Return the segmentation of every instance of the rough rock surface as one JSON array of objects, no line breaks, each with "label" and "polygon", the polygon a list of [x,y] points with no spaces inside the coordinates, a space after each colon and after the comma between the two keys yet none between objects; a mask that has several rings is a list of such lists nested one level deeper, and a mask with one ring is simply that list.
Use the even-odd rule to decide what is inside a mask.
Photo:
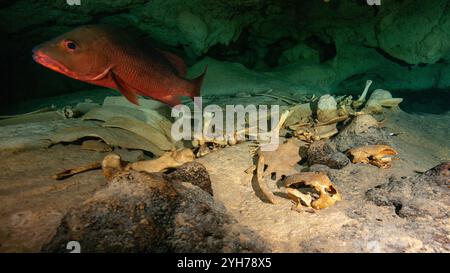
[{"label": "rough rock surface", "polygon": [[[182,182],[181,178],[186,170],[182,170],[180,174],[172,173],[171,177],[178,177],[177,181],[169,181],[160,174],[146,174],[133,171],[120,174],[113,179],[106,188],[99,191],[90,199],[86,201],[79,207],[72,210],[64,217],[60,226],[52,241],[43,248],[43,252],[65,252],[67,242],[74,240],[81,244],[83,252],[229,252],[264,251],[264,246],[261,239],[244,228],[238,228],[223,208],[215,203],[211,195],[193,184]],[[209,180],[207,173],[204,168],[197,175],[202,181]],[[191,173],[187,180],[194,178]]]},{"label": "rough rock surface", "polygon": [[385,184],[379,185],[368,191],[366,195],[369,200],[380,206],[393,206],[397,215],[404,217],[430,217],[437,221],[445,221],[449,219],[450,200],[448,197],[450,193],[450,161],[439,165],[419,175],[411,177],[404,177],[399,180],[393,180]]},{"label": "rough rock surface", "polygon": [[310,146],[307,151],[307,158],[309,166],[316,164],[322,164],[334,169],[340,169],[344,167],[350,163],[350,161],[344,153],[338,152],[332,144],[327,141],[319,141],[313,142]]},{"label": "rough rock surface", "polygon": [[263,93],[269,90],[273,90],[282,93],[291,93],[289,96],[294,93],[302,94],[312,92],[312,88],[295,85],[289,82],[284,81],[282,77],[269,72],[263,74],[249,69],[239,63],[221,62],[208,57],[193,65],[187,75],[191,78],[200,75],[207,65],[208,69],[202,88],[202,96],[211,96],[238,95],[244,92],[248,94]]},{"label": "rough rock surface", "polygon": [[186,163],[179,167],[174,171],[166,175],[165,176],[167,180],[172,181],[188,182],[196,186],[213,195],[213,191],[211,185],[211,181],[208,174],[206,170],[202,165],[194,161]]},{"label": "rough rock surface", "polygon": [[351,123],[338,134],[332,141],[334,145],[336,145],[337,151],[344,152],[352,148],[364,145],[370,145],[383,144],[390,145],[388,134],[381,126],[376,119],[369,115],[361,115],[353,119]]},{"label": "rough rock surface", "polygon": [[[447,58],[450,50],[450,2],[446,0],[440,0],[434,1],[432,5],[426,2],[418,0],[412,0],[394,4],[387,10],[383,10],[384,15],[377,26],[377,37],[380,47],[391,55],[410,64],[429,63],[434,63],[438,61],[442,58]],[[413,14],[417,15],[420,10],[421,15],[412,20],[410,16]],[[401,46],[398,45],[401,40]]]}]

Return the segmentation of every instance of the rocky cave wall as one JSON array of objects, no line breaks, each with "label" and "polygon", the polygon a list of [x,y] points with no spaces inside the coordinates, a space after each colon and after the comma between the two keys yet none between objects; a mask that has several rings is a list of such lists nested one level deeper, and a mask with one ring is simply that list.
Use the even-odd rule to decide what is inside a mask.
[{"label": "rocky cave wall", "polygon": [[[81,0],[81,6],[69,6],[65,0],[5,0],[0,3],[0,29],[3,34],[0,38],[1,60],[0,64],[4,83],[0,97],[2,104],[26,99],[56,95],[92,87],[47,70],[34,63],[31,58],[31,49],[37,44],[79,25],[94,23],[105,23],[123,27],[152,41],[157,46],[173,51],[184,57],[193,70],[199,70],[194,63],[211,62],[220,68],[208,73],[207,80],[228,70],[250,73],[251,77],[268,77],[292,86],[307,87],[318,92],[339,92],[360,93],[366,79],[373,79],[373,87],[391,90],[412,90],[445,89],[450,86],[450,1],[396,0],[382,1],[381,6],[370,6],[363,0],[298,1],[294,0],[233,0],[221,1],[199,0]],[[236,92],[234,88],[225,88],[221,93]],[[212,87],[205,92],[216,92]],[[230,80],[229,85],[236,83]]]}]

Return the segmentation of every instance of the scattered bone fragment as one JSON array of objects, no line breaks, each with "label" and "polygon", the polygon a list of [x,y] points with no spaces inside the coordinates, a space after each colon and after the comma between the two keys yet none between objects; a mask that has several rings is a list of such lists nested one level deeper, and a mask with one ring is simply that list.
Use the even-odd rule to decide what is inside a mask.
[{"label": "scattered bone fragment", "polygon": [[[303,172],[288,176],[285,180],[285,186],[287,190],[289,198],[293,199],[296,203],[298,207],[304,206],[313,208],[318,210],[332,206],[338,201],[342,200],[341,196],[326,174],[318,172]],[[305,196],[309,194],[309,197]]]},{"label": "scattered bone fragment", "polygon": [[290,113],[290,110],[285,110],[281,115],[277,124],[277,125],[268,132],[259,133],[258,136],[258,140],[260,147],[265,148],[263,149],[268,150],[271,146],[276,145],[278,150],[278,142],[275,143],[273,142],[274,138],[278,139],[280,135],[280,132],[284,125]]},{"label": "scattered bone fragment", "polygon": [[59,129],[49,137],[53,144],[64,142],[72,142],[86,137],[99,138],[101,139],[110,146],[149,151],[158,156],[164,154],[165,151],[162,150],[154,143],[132,132],[119,128],[107,128],[96,125],[84,125],[82,126],[77,126]]},{"label": "scattered bone fragment", "polygon": [[208,147],[206,143],[205,143],[201,145],[200,145],[196,153],[196,157],[202,157],[206,155],[210,152]]},{"label": "scattered bone fragment", "polygon": [[[61,111],[56,111],[61,117],[70,118],[84,114],[80,120],[89,120],[86,125],[73,127],[64,128],[56,131],[50,137],[51,143],[68,142],[72,142],[82,138],[89,137],[99,138],[112,147],[118,147],[148,151],[158,156],[179,146],[172,140],[171,135],[172,121],[161,111],[154,110],[159,108],[146,100],[140,100],[141,104],[140,107],[135,107],[121,97],[107,97],[102,106],[91,102],[80,103],[75,107],[66,107]],[[97,121],[103,121],[100,126]],[[90,121],[95,119],[95,123]]]},{"label": "scattered bone fragment", "polygon": [[[265,197],[270,203],[275,204],[276,202],[276,198],[270,190],[267,184],[266,178],[275,175],[275,179],[280,178],[285,175],[295,173],[295,166],[301,159],[300,152],[299,152],[301,143],[294,139],[290,139],[284,143],[279,145],[275,151],[262,151],[260,148],[257,153],[258,155],[256,169],[256,181],[261,191]],[[246,172],[252,169],[248,168]]]},{"label": "scattered bone fragment", "polygon": [[389,91],[381,89],[376,89],[371,95],[364,109],[365,112],[370,113],[375,113],[375,114],[384,112],[383,111],[384,107],[394,107],[400,104],[403,100],[402,98],[393,98],[391,93]]},{"label": "scattered bone fragment", "polygon": [[364,114],[355,118],[351,125],[350,124],[349,129],[353,130],[355,134],[361,134],[367,132],[371,128],[380,128],[380,124],[373,116],[368,114]]},{"label": "scattered bone fragment", "polygon": [[294,206],[291,207],[292,210],[299,212],[304,212],[315,213],[315,211],[311,206],[313,199],[312,195],[302,193],[302,192],[296,189],[292,188],[287,188],[286,191],[289,199],[290,199],[294,202]]},{"label": "scattered bone fragment", "polygon": [[[222,134],[214,135],[209,132],[213,117],[212,113],[205,113],[203,123],[203,133],[200,135],[196,135],[194,140],[191,142],[193,147],[197,148],[196,155],[198,157],[206,156],[212,149],[213,151],[228,146],[232,146],[242,142],[245,137],[255,137],[260,146],[267,145],[272,145],[274,137],[278,138],[285,122],[288,117],[290,112],[289,110],[285,110],[279,118],[277,125],[268,132],[257,132],[258,126],[251,126],[246,124],[244,128],[227,135]],[[271,116],[258,117],[260,118],[270,120]],[[221,132],[219,128],[215,127],[216,132]]]},{"label": "scattered bone fragment", "polygon": [[102,125],[103,127],[112,128],[121,128],[128,131],[140,136],[146,139],[161,150],[164,151],[169,151],[174,147],[174,143],[170,136],[165,135],[164,131],[155,124],[149,124],[140,120],[132,118],[119,116],[117,117],[113,117],[105,121]]},{"label": "scattered bone fragment", "polygon": [[341,96],[337,98],[336,99],[338,106],[338,115],[341,116],[352,116],[356,114],[356,113],[352,106],[353,100],[351,95],[347,95],[349,96]]},{"label": "scattered bone fragment", "polygon": [[338,133],[335,122],[334,124],[324,125],[320,125],[313,127],[314,131],[315,139],[318,140],[330,138],[332,136]]},{"label": "scattered bone fragment", "polygon": [[264,157],[264,163],[267,167],[264,173],[270,175],[274,172],[276,177],[280,177],[284,175],[289,175],[295,172],[295,165],[301,160],[300,151],[301,142],[295,139],[288,139],[285,143],[279,144],[278,148],[274,151],[263,151],[259,150],[258,155]]},{"label": "scattered bone fragment", "polygon": [[210,152],[210,146],[212,150],[216,150],[221,147],[237,145],[240,141],[239,137],[238,139],[239,134],[243,134],[248,133],[249,128],[244,129],[236,132],[232,135],[224,135],[225,130],[217,127],[215,127],[215,131],[219,133],[222,129],[222,133],[217,135],[212,134],[212,128],[211,124],[213,120],[213,114],[207,111],[204,115],[203,123],[203,127],[201,135],[197,134],[192,142],[193,147],[197,148],[196,155],[198,157],[202,157],[206,155]]},{"label": "scattered bone fragment", "polygon": [[166,136],[170,136],[172,123],[169,119],[170,113],[166,113],[167,107],[162,108],[160,107],[161,103],[152,100],[144,99],[139,99],[139,108],[135,105],[131,104],[119,95],[118,97],[106,97],[102,106],[98,108],[94,107],[81,118],[85,120],[97,120],[106,121],[111,118],[116,117],[123,117],[135,119],[145,122],[149,125],[161,130]]},{"label": "scattered bone fragment", "polygon": [[270,190],[265,180],[264,173],[264,171],[265,159],[263,154],[260,154],[258,158],[257,166],[256,171],[256,180],[259,187],[261,191],[267,200],[268,201],[272,204],[276,204],[275,196],[274,195]]},{"label": "scattered bone fragment", "polygon": [[193,154],[192,150],[188,149],[180,149],[182,150],[177,150],[165,153],[165,154],[158,158],[153,160],[141,161],[131,163],[126,166],[125,170],[133,170],[145,172],[149,173],[160,172],[170,168],[174,168],[182,165],[185,163],[193,161],[195,159],[195,155]]},{"label": "scattered bone fragment", "polygon": [[335,118],[338,116],[337,107],[337,103],[334,97],[330,95],[324,95],[319,98],[319,99],[317,107],[317,118],[319,122],[326,122]]},{"label": "scattered bone fragment", "polygon": [[318,100],[318,97],[314,94],[310,95],[306,95],[301,98],[301,101],[304,103],[312,103]]},{"label": "scattered bone fragment", "polygon": [[286,190],[289,197],[297,202],[297,207],[301,207],[302,205],[307,207],[311,207],[311,204],[313,200],[312,196],[308,194],[303,193],[300,191],[294,188],[287,188]]},{"label": "scattered bone fragment", "polygon": [[190,149],[181,149],[181,150],[169,152],[158,158],[153,160],[141,161],[127,164],[127,162],[123,161],[120,155],[113,153],[109,154],[100,162],[93,163],[88,165],[66,170],[53,176],[57,180],[63,179],[82,172],[101,168],[105,177],[110,181],[118,172],[133,170],[151,173],[163,171],[170,168],[174,168],[182,165],[185,163],[193,161],[195,157],[193,153]]},{"label": "scattered bone fragment", "polygon": [[290,108],[289,116],[287,118],[284,125],[288,127],[299,123],[308,123],[310,120],[313,114],[312,112],[310,103],[305,103],[303,104],[298,104]]},{"label": "scattered bone fragment", "polygon": [[393,160],[392,156],[398,154],[396,150],[391,147],[387,145],[365,145],[348,150],[346,154],[351,159],[352,163],[359,163],[370,164],[376,166],[380,168],[389,168],[391,165]]},{"label": "scattered bone fragment", "polygon": [[53,176],[53,179],[57,180],[61,180],[72,176],[76,174],[82,173],[88,171],[98,169],[100,169],[102,166],[100,162],[94,162],[96,163],[91,163],[87,165],[70,169],[62,171],[63,172],[58,173]]},{"label": "scattered bone fragment", "polygon": [[338,132],[337,128],[336,127],[336,123],[331,123],[333,124],[325,125],[321,125],[317,126],[317,125],[310,126],[310,125],[299,127],[289,127],[294,130],[294,134],[298,139],[306,142],[311,143],[318,140],[327,139],[337,134]]},{"label": "scattered bone fragment", "polygon": [[74,107],[70,105],[66,105],[68,106],[64,106],[62,109],[58,110],[59,113],[67,119],[82,117],[81,116],[86,113],[84,112],[82,112],[86,109],[81,109],[84,110],[82,111],[81,112],[77,107],[78,105]]},{"label": "scattered bone fragment", "polygon": [[315,124],[316,126],[331,125],[344,121],[350,118],[349,117],[348,115],[340,115],[326,122],[320,122]]},{"label": "scattered bone fragment", "polygon": [[117,148],[115,148],[113,152],[121,157],[123,161],[129,162],[133,162],[140,161],[148,159],[142,150],[132,150]]},{"label": "scattered bone fragment", "polygon": [[124,169],[125,162],[123,162],[120,156],[116,154],[110,154],[106,156],[105,157],[101,163],[101,167],[103,172],[103,175],[109,180],[111,180],[116,174]]},{"label": "scattered bone fragment", "polygon": [[357,109],[363,106],[363,105],[366,100],[367,95],[370,85],[371,87],[372,82],[371,80],[367,80],[366,83],[364,90],[360,97],[355,101],[352,104],[352,106],[356,109]]},{"label": "scattered bone fragment", "polygon": [[256,171],[256,166],[254,165],[252,165],[249,167],[244,171],[246,174],[250,174],[254,173],[255,169]]}]

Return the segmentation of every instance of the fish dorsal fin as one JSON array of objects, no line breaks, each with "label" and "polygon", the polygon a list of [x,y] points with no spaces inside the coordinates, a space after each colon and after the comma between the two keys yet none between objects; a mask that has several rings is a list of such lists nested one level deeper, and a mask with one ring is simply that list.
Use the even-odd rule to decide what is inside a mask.
[{"label": "fish dorsal fin", "polygon": [[128,86],[123,80],[112,71],[110,71],[110,75],[112,80],[113,80],[116,85],[118,89],[122,94],[124,96],[131,102],[134,104],[139,105],[138,99],[136,93],[132,91],[134,90]]},{"label": "fish dorsal fin", "polygon": [[166,51],[160,50],[162,49],[157,49],[159,52],[163,54],[166,58],[178,72],[179,76],[184,77],[186,76],[187,72],[187,68],[185,63],[182,58],[181,58],[174,54]]}]

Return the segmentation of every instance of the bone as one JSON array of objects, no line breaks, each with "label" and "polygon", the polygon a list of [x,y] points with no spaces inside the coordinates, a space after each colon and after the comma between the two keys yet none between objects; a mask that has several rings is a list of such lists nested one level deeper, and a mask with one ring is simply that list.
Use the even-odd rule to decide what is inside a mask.
[{"label": "bone", "polygon": [[338,116],[337,107],[337,103],[334,97],[330,95],[324,95],[319,98],[319,99],[317,107],[317,117],[318,121],[322,123],[327,122],[334,119]]},{"label": "bone", "polygon": [[[290,112],[289,110],[285,110],[281,115],[279,121],[275,127],[269,132],[259,133],[258,136],[258,142],[259,140],[261,146],[266,145],[271,145],[270,142],[272,137],[278,137],[279,135],[280,130],[282,129],[288,117]],[[269,142],[269,144],[266,143]]]},{"label": "bone", "polygon": [[371,80],[367,80],[366,83],[365,89],[364,90],[360,97],[355,101],[353,103],[353,107],[356,108],[360,108],[364,103],[366,99],[369,88],[371,86],[372,82]]},{"label": "bone", "polygon": [[[295,188],[299,185],[309,186],[320,194],[318,196],[311,192],[311,197],[315,198],[311,203],[311,207],[317,210],[333,206],[336,202],[342,200],[341,196],[336,189],[329,178],[325,173],[315,172],[302,172],[287,177],[284,182],[286,188]],[[291,194],[296,192],[291,190],[289,197],[294,199],[294,200],[298,205],[300,200],[304,200],[297,194]]]},{"label": "bone", "polygon": [[376,89],[372,94],[368,100],[364,109],[364,111],[368,112],[369,113],[382,113],[384,107],[394,107],[401,103],[404,100],[401,98],[393,98],[392,95],[389,91],[381,89]]},{"label": "bone", "polygon": [[393,159],[390,157],[399,154],[395,149],[387,145],[365,145],[350,149],[346,152],[347,156],[351,159],[352,163],[359,163],[370,164],[376,166],[380,168],[389,168]]},{"label": "bone", "polygon": [[156,159],[152,160],[134,162],[126,166],[125,170],[133,170],[145,172],[149,173],[160,172],[170,168],[174,168],[182,165],[185,163],[193,161],[195,159],[195,155],[193,154],[192,150],[188,149],[181,149],[183,150],[168,152]]},{"label": "bone", "polygon": [[309,103],[305,103],[303,104],[298,104],[290,108],[290,112],[289,115],[286,120],[285,125],[285,126],[289,126],[297,124],[303,121],[309,120],[311,118],[313,114],[311,108],[311,104]]},{"label": "bone", "polygon": [[275,197],[268,187],[264,178],[264,155],[261,153],[259,154],[257,165],[256,180],[259,187],[261,191],[267,200],[272,204],[276,204],[276,202]]},{"label": "bone", "polygon": [[116,173],[123,170],[124,163],[121,158],[120,155],[114,154],[113,154],[106,155],[101,164],[103,175],[109,180],[111,180]]},{"label": "bone", "polygon": [[286,188],[286,191],[289,197],[290,198],[296,201],[293,202],[296,202],[298,208],[301,208],[303,204],[308,207],[311,207],[311,204],[313,200],[312,197],[312,195],[305,194],[296,189],[292,188]]},{"label": "bone", "polygon": [[57,180],[61,180],[72,176],[76,174],[82,173],[88,171],[98,169],[100,169],[102,166],[101,162],[94,162],[96,163],[91,163],[87,165],[70,169],[68,169],[54,175],[53,178],[53,179]]}]

